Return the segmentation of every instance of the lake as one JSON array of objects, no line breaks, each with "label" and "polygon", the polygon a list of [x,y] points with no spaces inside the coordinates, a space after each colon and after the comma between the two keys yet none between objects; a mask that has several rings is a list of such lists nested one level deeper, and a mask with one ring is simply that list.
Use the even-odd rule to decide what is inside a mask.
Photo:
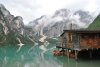
[{"label": "lake", "polygon": [[55,48],[55,45],[54,44],[50,44],[46,46],[42,45],[39,45],[37,44],[33,46],[31,45],[25,45],[19,48],[20,47],[8,46],[4,46],[0,47],[0,67],[100,67],[100,60],[90,60],[92,59],[88,60],[79,60],[77,61],[73,59],[70,59],[64,56],[57,56],[59,57],[53,56],[52,52]]}]

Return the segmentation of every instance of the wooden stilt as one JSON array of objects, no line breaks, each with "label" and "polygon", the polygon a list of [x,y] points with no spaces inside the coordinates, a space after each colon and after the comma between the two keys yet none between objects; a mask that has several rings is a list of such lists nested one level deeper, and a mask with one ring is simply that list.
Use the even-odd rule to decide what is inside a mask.
[{"label": "wooden stilt", "polygon": [[77,60],[78,59],[77,54],[78,53],[76,49],[75,52],[75,60]]},{"label": "wooden stilt", "polygon": [[89,51],[90,56],[90,60],[92,57],[92,53],[93,52]]},{"label": "wooden stilt", "polygon": [[68,61],[68,67],[70,67],[69,56],[69,49],[67,49]]},{"label": "wooden stilt", "polygon": [[67,48],[67,55],[69,59],[69,50]]},{"label": "wooden stilt", "polygon": [[67,53],[68,53],[68,59],[69,57],[69,49]]}]

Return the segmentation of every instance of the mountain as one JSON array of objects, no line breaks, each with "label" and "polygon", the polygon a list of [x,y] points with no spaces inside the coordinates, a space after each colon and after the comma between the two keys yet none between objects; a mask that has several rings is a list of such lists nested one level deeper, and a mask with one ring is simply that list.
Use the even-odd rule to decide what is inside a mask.
[{"label": "mountain", "polygon": [[45,16],[47,15],[41,16],[41,17],[34,20],[29,23],[29,26],[31,26],[33,30],[34,32],[35,30],[35,34],[48,36],[49,37],[57,37],[64,31],[62,30],[71,29],[75,29],[86,28],[89,23],[92,22],[93,17],[89,14],[89,12],[84,11],[80,10],[75,12],[71,12],[70,10],[66,9],[59,9],[61,10],[57,10],[52,16]]},{"label": "mountain", "polygon": [[100,13],[94,20],[88,27],[87,29],[92,30],[100,30]]},{"label": "mountain", "polygon": [[34,20],[29,23],[29,26],[32,27],[32,28],[35,33],[34,34],[38,36],[41,35],[43,35],[43,29],[46,25],[47,26],[48,23],[46,22],[49,21],[47,17],[47,16],[44,15],[42,16],[41,17]]},{"label": "mountain", "polygon": [[80,16],[79,20],[85,23],[89,23],[92,18],[94,18],[88,13],[90,12],[80,10],[78,11],[77,11],[73,14],[76,15],[78,14]]},{"label": "mountain", "polygon": [[23,21],[22,17],[18,16],[15,17],[12,15],[10,13],[1,3],[0,6],[0,45],[9,44],[18,44],[22,43],[25,44],[30,43],[31,44],[34,42],[30,40],[25,34],[24,24]]}]

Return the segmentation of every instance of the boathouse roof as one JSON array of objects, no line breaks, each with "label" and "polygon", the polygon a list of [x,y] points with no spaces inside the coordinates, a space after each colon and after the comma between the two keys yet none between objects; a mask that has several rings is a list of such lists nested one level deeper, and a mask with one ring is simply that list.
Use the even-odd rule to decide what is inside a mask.
[{"label": "boathouse roof", "polygon": [[100,30],[64,30],[64,32],[59,36],[64,36],[62,35],[66,32],[79,33],[100,33]]}]

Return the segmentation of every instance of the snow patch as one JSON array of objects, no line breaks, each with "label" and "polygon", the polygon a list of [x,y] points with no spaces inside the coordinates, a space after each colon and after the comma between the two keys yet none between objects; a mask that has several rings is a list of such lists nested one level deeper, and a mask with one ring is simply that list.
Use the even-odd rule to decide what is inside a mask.
[{"label": "snow patch", "polygon": [[18,37],[17,39],[19,42],[19,44],[17,44],[19,47],[17,51],[18,53],[23,45],[24,45]]},{"label": "snow patch", "polygon": [[17,50],[18,53],[24,44],[21,43],[16,45],[20,46],[19,47]]},{"label": "snow patch", "polygon": [[42,44],[39,48],[44,51],[44,52],[48,50],[46,47],[50,44],[48,43],[50,42],[46,41],[43,46]]},{"label": "snow patch", "polygon": [[39,48],[44,51],[46,51],[47,50],[45,46],[46,45],[41,45]]},{"label": "snow patch", "polygon": [[46,38],[46,36],[42,35],[42,38],[39,39],[40,42],[44,42]]}]

